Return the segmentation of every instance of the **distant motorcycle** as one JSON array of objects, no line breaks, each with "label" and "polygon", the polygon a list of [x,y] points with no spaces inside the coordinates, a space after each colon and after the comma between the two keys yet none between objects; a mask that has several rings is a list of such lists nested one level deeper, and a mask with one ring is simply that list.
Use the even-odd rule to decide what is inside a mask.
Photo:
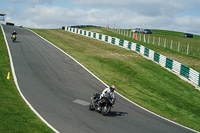
[{"label": "distant motorcycle", "polygon": [[16,42],[17,35],[11,35],[11,38],[13,42]]},{"label": "distant motorcycle", "polygon": [[[101,113],[103,116],[104,114],[104,116],[109,114],[111,109],[115,103],[116,98],[114,96],[114,98],[109,95],[107,95],[100,100],[100,101],[98,100],[100,96],[101,95],[97,93],[93,95],[95,96],[93,97],[91,97],[91,102],[89,106],[89,110],[94,111],[92,110],[96,110],[96,111]],[[101,103],[100,106],[96,105],[98,104],[99,101]],[[99,110],[98,106],[99,107],[101,108]]]}]

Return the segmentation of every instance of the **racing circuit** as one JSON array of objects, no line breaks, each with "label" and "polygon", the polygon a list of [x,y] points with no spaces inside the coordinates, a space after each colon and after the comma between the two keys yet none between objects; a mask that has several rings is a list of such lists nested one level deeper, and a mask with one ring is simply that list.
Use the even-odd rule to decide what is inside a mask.
[{"label": "racing circuit", "polygon": [[[112,132],[117,133],[191,133],[195,131],[169,121],[147,111],[141,108],[120,96],[121,95],[116,94],[116,103],[109,116],[103,116],[95,111],[89,111],[88,106],[90,101],[90,97],[96,92],[100,92],[107,86],[99,80],[72,58],[51,44],[27,29],[4,25],[3,29],[5,33],[9,47],[18,84],[21,91],[24,97],[37,112],[44,119],[58,132],[67,133],[65,132],[88,133],[99,133],[101,132],[108,133]],[[18,34],[17,42],[14,44],[10,38],[10,33],[15,30]]]}]

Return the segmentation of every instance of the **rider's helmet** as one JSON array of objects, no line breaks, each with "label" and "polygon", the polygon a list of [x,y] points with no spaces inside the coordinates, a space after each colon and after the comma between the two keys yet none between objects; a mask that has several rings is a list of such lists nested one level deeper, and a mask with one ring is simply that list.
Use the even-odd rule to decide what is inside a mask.
[{"label": "rider's helmet", "polygon": [[113,85],[110,86],[110,91],[113,92],[114,92],[115,88],[115,86]]}]

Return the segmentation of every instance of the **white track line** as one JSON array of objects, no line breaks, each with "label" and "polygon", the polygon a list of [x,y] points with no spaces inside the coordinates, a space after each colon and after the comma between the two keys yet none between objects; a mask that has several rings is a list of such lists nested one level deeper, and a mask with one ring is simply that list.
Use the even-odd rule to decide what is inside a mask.
[{"label": "white track line", "polygon": [[[115,91],[117,94],[131,103],[144,110],[152,114],[154,114],[154,115],[163,119],[179,126],[185,128],[194,132],[199,133],[198,131],[192,129],[177,123],[161,116],[153,112],[148,110],[141,106],[128,99],[116,91]],[[90,71],[84,66],[78,62],[78,61],[68,54],[58,47],[56,46],[52,43],[47,40],[33,31],[29,29],[27,30],[29,30],[35,34],[40,37],[44,40],[46,41],[56,48],[62,52],[66,55],[68,56],[81,66],[92,75],[98,80],[104,84],[104,85],[108,87],[109,86],[105,83]],[[70,33],[72,32],[66,31]]]},{"label": "white track line", "polygon": [[[6,44],[8,48],[10,59],[12,70],[15,82],[18,89],[21,95],[26,102],[36,115],[45,123],[54,131],[57,132],[59,132],[54,128],[43,118],[39,115],[39,114],[30,104],[25,98],[21,92],[17,82],[17,79],[15,73],[13,64],[12,59],[10,52],[9,46],[8,46],[6,38],[4,31],[3,32],[5,39]],[[63,51],[63,50],[56,46],[52,43],[47,40],[41,36],[29,29],[28,30],[32,32],[41,38],[46,41],[53,46],[62,52],[66,55],[68,56],[81,66],[92,75],[98,80],[104,84],[104,85],[108,87],[109,86],[105,83],[95,75],[91,72],[84,66],[78,62],[78,61],[68,54]],[[148,110],[137,104],[131,101],[116,91],[115,91],[117,94],[131,103],[148,112],[154,114],[154,115],[170,122],[187,129],[197,133],[200,133],[192,129],[185,126],[179,124],[175,122],[165,118]]]},{"label": "white track line", "polygon": [[5,42],[8,50],[8,52],[10,59],[10,63],[11,67],[14,80],[14,81],[19,92],[21,96],[26,103],[37,116],[49,127],[54,131],[54,132],[59,133],[56,129],[49,124],[41,115],[37,112],[27,100],[22,93],[18,84],[17,78],[16,76],[14,67],[12,58],[9,46],[7,40],[6,36],[5,35],[4,29],[3,28],[1,24],[1,26],[4,37]]},{"label": "white track line", "polygon": [[[154,115],[163,119],[179,126],[187,129],[197,133],[200,133],[200,132],[199,132],[195,130],[182,125],[177,123],[173,121],[163,117],[151,111],[150,111],[134,102],[125,97],[119,93],[120,92],[115,91],[117,94],[131,103],[144,110],[152,114],[154,114]],[[91,72],[89,70],[79,63],[77,64],[79,64],[84,68],[95,77],[106,86],[108,87],[108,85],[106,84]],[[70,33],[77,34],[78,35],[82,35],[82,36],[90,38],[90,37],[80,34],[75,33],[70,31],[64,30]],[[74,58],[69,55],[71,58],[77,62]],[[67,55],[69,54],[67,54],[63,51],[61,52],[63,52]],[[96,38],[92,38],[90,39],[94,39]],[[107,42],[103,41],[106,43],[109,43]],[[53,45],[55,44],[50,43]],[[100,41],[101,41],[103,40],[98,40]],[[36,32],[35,34],[37,34]],[[99,39],[95,39],[97,40]],[[56,45],[55,47],[57,47]],[[124,48],[123,46],[122,48]],[[58,49],[60,49],[59,47]]]}]

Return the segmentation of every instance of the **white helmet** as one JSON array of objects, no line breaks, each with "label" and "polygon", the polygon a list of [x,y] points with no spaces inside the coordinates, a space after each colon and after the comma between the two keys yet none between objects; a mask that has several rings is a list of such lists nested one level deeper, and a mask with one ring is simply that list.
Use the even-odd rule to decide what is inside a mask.
[{"label": "white helmet", "polygon": [[113,85],[110,86],[110,91],[113,92],[114,92],[115,88],[115,86]]}]

